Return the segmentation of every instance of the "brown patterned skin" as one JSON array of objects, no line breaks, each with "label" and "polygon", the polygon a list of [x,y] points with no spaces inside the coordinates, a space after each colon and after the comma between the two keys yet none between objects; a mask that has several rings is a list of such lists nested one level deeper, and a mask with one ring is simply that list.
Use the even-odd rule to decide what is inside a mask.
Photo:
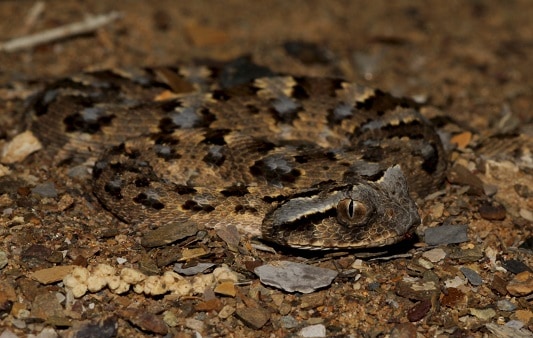
[{"label": "brown patterned skin", "polygon": [[34,107],[37,117],[31,128],[54,155],[57,163],[79,162],[91,157],[98,157],[93,172],[93,192],[106,208],[126,223],[158,226],[173,222],[188,224],[192,221],[213,228],[234,224],[242,231],[286,246],[311,249],[368,248],[397,243],[420,221],[414,198],[428,194],[441,183],[446,166],[440,139],[432,127],[419,113],[413,103],[363,86],[333,79],[278,77],[259,78],[248,84],[221,90],[205,76],[209,71],[201,68],[177,70],[163,68],[135,73],[99,72],[57,82],[36,99]]}]

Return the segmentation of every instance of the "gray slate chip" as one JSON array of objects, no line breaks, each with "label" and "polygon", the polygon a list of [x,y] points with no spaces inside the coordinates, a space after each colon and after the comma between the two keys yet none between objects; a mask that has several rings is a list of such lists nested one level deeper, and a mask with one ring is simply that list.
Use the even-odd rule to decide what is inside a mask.
[{"label": "gray slate chip", "polygon": [[424,236],[426,244],[431,245],[444,245],[449,244],[460,243],[468,241],[467,231],[469,226],[465,225],[444,225],[439,227],[429,228],[424,232]]},{"label": "gray slate chip", "polygon": [[336,271],[304,264],[287,261],[278,261],[255,268],[254,271],[259,277],[262,283],[282,289],[289,292],[293,292],[310,293],[319,288],[329,286],[338,273]]},{"label": "gray slate chip", "polygon": [[473,286],[478,286],[482,284],[484,282],[483,281],[480,275],[475,271],[471,269],[465,267],[461,267],[460,270],[468,280]]},{"label": "gray slate chip", "polygon": [[34,187],[31,191],[32,193],[37,194],[43,197],[56,198],[58,195],[57,191],[53,182],[45,182]]}]

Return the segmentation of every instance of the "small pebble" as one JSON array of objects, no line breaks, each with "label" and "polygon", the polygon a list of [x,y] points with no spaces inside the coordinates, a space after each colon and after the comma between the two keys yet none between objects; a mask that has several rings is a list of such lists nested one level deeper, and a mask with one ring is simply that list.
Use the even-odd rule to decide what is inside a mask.
[{"label": "small pebble", "polygon": [[484,282],[483,281],[480,275],[475,271],[466,267],[461,267],[460,270],[473,286],[478,286],[482,284]]},{"label": "small pebble", "polygon": [[504,299],[500,300],[496,303],[499,310],[504,311],[509,311],[509,312],[513,311],[517,309],[517,306],[508,300],[507,299]]},{"label": "small pebble", "polygon": [[530,222],[533,222],[533,212],[529,210],[522,208],[519,211],[519,215],[526,220]]},{"label": "small pebble", "polygon": [[491,308],[481,309],[471,308],[470,310],[470,314],[482,320],[488,320],[496,316],[496,312],[495,310]]},{"label": "small pebble", "polygon": [[196,224],[192,222],[185,224],[182,222],[172,222],[153,230],[149,231],[145,233],[140,244],[145,247],[155,247],[160,246],[167,245],[171,243],[182,239],[188,237],[195,235],[198,231]]},{"label": "small pebble", "polygon": [[428,312],[430,311],[431,307],[431,301],[429,300],[423,300],[418,303],[408,310],[407,315],[408,321],[413,322],[418,321],[425,317]]},{"label": "small pebble", "polygon": [[0,157],[0,161],[5,164],[10,164],[22,161],[29,155],[34,152],[42,148],[42,146],[38,139],[35,137],[31,131],[26,131],[15,136],[12,140],[2,146]]},{"label": "small pebble", "polygon": [[512,259],[508,260],[502,261],[502,264],[505,269],[515,274],[518,274],[525,271],[531,271],[531,269],[524,263],[518,260]]},{"label": "small pebble", "polygon": [[507,290],[511,295],[516,296],[525,296],[533,293],[533,273],[529,271],[525,271],[518,274],[509,282],[507,286]]},{"label": "small pebble", "polygon": [[427,259],[433,263],[439,262],[439,261],[443,260],[446,256],[446,252],[441,248],[434,248],[436,249],[429,250],[423,253],[422,256]]},{"label": "small pebble", "polygon": [[424,235],[425,243],[432,246],[441,245],[460,243],[468,241],[467,231],[469,227],[466,225],[444,225],[436,227],[426,229]]},{"label": "small pebble", "polygon": [[479,207],[478,212],[479,212],[481,217],[487,220],[504,220],[506,216],[506,212],[505,208],[501,205],[497,204],[492,204],[487,203],[483,204]]},{"label": "small pebble", "polygon": [[237,309],[235,313],[238,318],[242,320],[245,324],[251,328],[256,330],[262,328],[266,324],[270,317],[268,312],[260,308],[252,307],[247,307],[243,308]]},{"label": "small pebble", "polygon": [[236,290],[234,282],[230,281],[226,281],[217,285],[214,290],[215,293],[231,297],[235,297],[236,295]]},{"label": "small pebble", "polygon": [[282,316],[280,319],[280,326],[286,329],[291,329],[297,327],[298,327],[299,323],[298,322],[293,316],[287,315],[286,316]]},{"label": "small pebble", "polygon": [[7,266],[8,262],[7,253],[4,251],[0,251],[0,270]]},{"label": "small pebble", "polygon": [[176,263],[174,266],[174,271],[182,275],[183,275],[189,276],[201,273],[216,265],[213,263],[199,263],[193,266],[183,268],[184,264],[182,263]]},{"label": "small pebble", "polygon": [[56,198],[58,195],[57,191],[53,182],[45,182],[34,187],[31,191],[32,193],[37,194],[43,197]]},{"label": "small pebble", "polygon": [[289,261],[277,261],[254,268],[254,271],[259,277],[262,283],[279,288],[289,292],[297,291],[303,293],[310,293],[317,289],[330,285],[333,280],[337,275],[337,271]]},{"label": "small pebble", "polygon": [[229,305],[226,305],[219,311],[218,316],[219,318],[224,319],[228,318],[235,312],[235,308],[234,307]]},{"label": "small pebble", "polygon": [[322,324],[318,324],[314,325],[311,325],[303,328],[299,331],[299,335],[302,337],[310,338],[315,337],[317,338],[322,337],[326,337],[326,329],[324,325]]}]

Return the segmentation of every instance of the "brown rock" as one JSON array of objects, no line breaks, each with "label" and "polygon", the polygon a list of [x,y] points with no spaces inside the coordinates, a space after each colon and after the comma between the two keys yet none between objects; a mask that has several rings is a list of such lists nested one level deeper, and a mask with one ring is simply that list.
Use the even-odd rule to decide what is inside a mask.
[{"label": "brown rock", "polygon": [[162,335],[166,335],[168,332],[168,328],[162,318],[152,313],[146,312],[145,310],[137,309],[126,309],[118,312],[118,314],[124,319],[128,321],[132,324],[140,328],[145,331],[151,332]]},{"label": "brown rock", "polygon": [[219,311],[222,307],[223,305],[220,299],[216,298],[215,299],[211,299],[200,303],[195,306],[195,310],[198,311],[207,311],[205,312],[214,311]]},{"label": "brown rock", "polygon": [[448,181],[453,184],[466,185],[470,187],[469,194],[476,195],[480,195],[484,194],[483,183],[480,178],[472,173],[465,167],[459,164],[455,164],[450,170],[447,176]]},{"label": "brown rock", "polygon": [[233,281],[226,281],[217,285],[214,290],[215,293],[227,296],[234,297],[236,296],[236,289]]},{"label": "brown rock", "polygon": [[494,275],[491,285],[491,289],[501,295],[505,295],[508,293],[506,288],[507,284],[507,282],[501,277],[497,275]]},{"label": "brown rock", "polygon": [[258,308],[245,307],[243,308],[237,309],[235,313],[237,317],[245,323],[249,327],[253,329],[259,329],[265,325],[269,319],[269,313],[265,310]]},{"label": "brown rock", "polygon": [[68,265],[64,266],[57,266],[50,268],[43,269],[33,272],[29,277],[33,279],[40,283],[45,285],[61,281],[67,275],[71,272],[75,265]]},{"label": "brown rock", "polygon": [[393,338],[406,338],[417,337],[417,329],[415,325],[411,323],[401,323],[394,326],[390,333],[390,337]]},{"label": "brown rock", "polygon": [[507,290],[511,295],[516,296],[524,296],[533,293],[533,273],[529,271],[525,271],[518,274],[509,282],[507,286]]},{"label": "brown rock", "polygon": [[497,204],[492,204],[486,203],[482,205],[481,205],[478,210],[480,214],[481,217],[487,220],[504,220],[506,216],[506,212],[505,208],[501,205]]},{"label": "brown rock", "polygon": [[11,300],[8,294],[2,291],[0,291],[0,315],[4,316],[3,315],[10,312],[12,308],[13,304],[13,300]]},{"label": "brown rock", "polygon": [[145,247],[154,247],[166,245],[184,238],[189,237],[194,235],[198,232],[198,228],[195,223],[172,222],[153,230],[149,231],[145,233],[143,239],[142,237],[141,245]]},{"label": "brown rock", "polygon": [[456,135],[451,138],[450,141],[451,143],[455,143],[459,149],[463,149],[467,147],[470,142],[472,138],[472,133],[467,131]]},{"label": "brown rock", "polygon": [[465,294],[460,290],[456,288],[451,287],[447,289],[441,300],[441,304],[443,305],[452,308],[456,308],[460,303],[462,307],[463,306],[467,303],[467,298]]},{"label": "brown rock", "polygon": [[418,321],[425,317],[431,308],[431,301],[429,300],[423,300],[425,301],[421,301],[414,306],[410,309],[408,310],[407,317],[410,322],[413,322]]},{"label": "brown rock", "polygon": [[60,303],[54,292],[45,292],[37,295],[32,303],[31,311],[31,315],[36,318],[40,318],[45,320],[51,317],[58,317],[62,318],[65,317],[63,308]]}]

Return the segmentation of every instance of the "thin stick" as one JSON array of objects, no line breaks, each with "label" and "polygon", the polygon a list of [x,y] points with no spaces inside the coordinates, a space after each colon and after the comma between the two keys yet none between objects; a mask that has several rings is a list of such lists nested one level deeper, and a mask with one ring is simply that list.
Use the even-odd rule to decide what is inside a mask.
[{"label": "thin stick", "polygon": [[97,29],[121,17],[121,13],[117,12],[110,12],[110,13],[102,15],[87,17],[85,20],[55,28],[38,33],[17,38],[8,41],[4,43],[0,44],[0,51],[13,52],[18,50],[30,48],[42,44],[72,36],[87,33]]}]

